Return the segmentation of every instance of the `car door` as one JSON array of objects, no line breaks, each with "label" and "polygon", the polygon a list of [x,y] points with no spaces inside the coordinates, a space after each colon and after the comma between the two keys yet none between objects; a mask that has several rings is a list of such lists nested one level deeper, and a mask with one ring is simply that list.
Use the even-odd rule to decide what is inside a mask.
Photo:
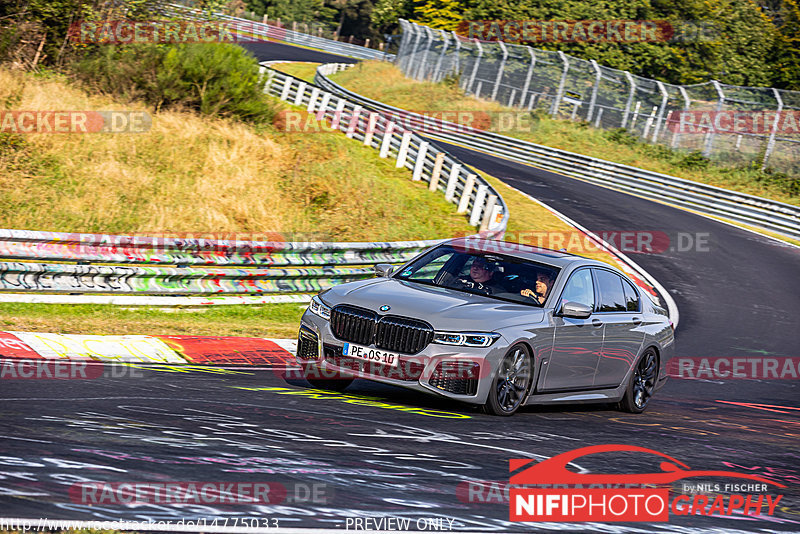
[{"label": "car door", "polygon": [[603,333],[602,324],[593,315],[585,319],[568,318],[559,315],[561,306],[566,302],[577,302],[593,308],[595,304],[595,295],[592,274],[590,268],[581,268],[572,273],[556,303],[554,319],[554,339],[552,351],[547,359],[543,361],[543,370],[540,374],[539,391],[582,389],[592,388],[603,341]]},{"label": "car door", "polygon": [[640,311],[640,302],[638,293],[632,285],[617,274],[609,270],[596,268],[592,270],[598,295],[598,302],[594,316],[598,317],[604,324],[603,346],[601,351],[594,383],[595,387],[615,387],[619,385],[635,361],[645,337],[645,332]]}]

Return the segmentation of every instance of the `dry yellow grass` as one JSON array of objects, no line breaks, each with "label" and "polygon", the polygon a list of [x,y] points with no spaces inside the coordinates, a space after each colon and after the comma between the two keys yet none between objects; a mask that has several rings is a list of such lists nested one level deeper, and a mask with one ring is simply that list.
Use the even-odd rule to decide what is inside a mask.
[{"label": "dry yellow grass", "polygon": [[146,110],[153,116],[151,131],[139,134],[34,134],[23,137],[23,147],[13,150],[0,146],[0,227],[85,232],[269,232],[314,233],[335,240],[385,240],[439,238],[468,231],[470,227],[440,196],[428,192],[423,185],[410,182],[410,173],[376,157],[375,152],[337,134],[284,134],[270,128],[262,132],[236,122],[171,111],[155,112],[139,104],[121,104],[105,96],[88,95],[59,77],[44,78],[0,70],[0,109],[39,110]]},{"label": "dry yellow grass", "polygon": [[272,68],[279,71],[304,80],[308,82],[313,83],[317,68],[321,63],[293,62],[288,62],[273,64]]}]

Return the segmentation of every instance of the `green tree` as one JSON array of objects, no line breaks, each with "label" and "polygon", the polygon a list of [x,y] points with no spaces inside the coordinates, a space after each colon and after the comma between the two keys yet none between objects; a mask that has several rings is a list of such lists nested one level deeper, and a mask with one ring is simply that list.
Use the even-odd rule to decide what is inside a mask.
[{"label": "green tree", "polygon": [[271,19],[280,19],[284,21],[311,22],[330,23],[336,11],[325,4],[324,0],[246,0],[247,9],[254,12],[260,17],[265,14]]},{"label": "green tree", "polygon": [[412,21],[421,24],[427,25],[433,28],[449,31],[456,30],[460,22],[463,18],[462,12],[463,8],[459,0],[415,0],[413,4]]}]

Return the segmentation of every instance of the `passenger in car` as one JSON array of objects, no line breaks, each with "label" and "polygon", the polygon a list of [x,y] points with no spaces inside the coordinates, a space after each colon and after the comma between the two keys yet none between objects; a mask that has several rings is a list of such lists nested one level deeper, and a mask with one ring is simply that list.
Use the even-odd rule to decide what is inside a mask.
[{"label": "passenger in car", "polygon": [[550,288],[552,284],[552,280],[549,274],[544,272],[537,273],[537,278],[534,289],[526,288],[520,291],[520,295],[532,298],[536,303],[542,305],[546,299]]}]

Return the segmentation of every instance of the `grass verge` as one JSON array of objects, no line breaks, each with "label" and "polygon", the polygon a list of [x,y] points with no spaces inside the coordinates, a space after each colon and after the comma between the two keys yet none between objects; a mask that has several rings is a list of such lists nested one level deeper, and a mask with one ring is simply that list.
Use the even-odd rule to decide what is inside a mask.
[{"label": "grass verge", "polygon": [[317,241],[375,241],[441,238],[471,230],[467,220],[439,195],[429,192],[423,184],[411,182],[407,169],[396,169],[391,161],[378,159],[374,151],[338,134],[284,133],[270,125],[257,129],[232,120],[203,117],[191,112],[156,111],[141,104],[123,104],[109,97],[88,94],[59,76],[40,76],[0,71],[0,109],[43,110],[145,110],[153,117],[151,130],[141,134],[0,134],[0,227],[6,228],[93,233],[120,233],[241,232],[313,235]]},{"label": "grass verge", "polygon": [[584,122],[578,123],[567,120],[556,120],[545,114],[524,112],[503,106],[495,102],[466,96],[455,84],[420,82],[405,77],[400,70],[390,63],[374,61],[365,61],[352,68],[333,75],[332,79],[352,91],[397,107],[411,110],[431,112],[454,111],[480,111],[491,112],[510,111],[520,118],[519,126],[494,121],[489,129],[508,136],[615,162],[772,199],[800,206],[800,178],[767,173],[755,168],[728,168],[714,165],[697,154],[676,152],[662,146],[641,143],[626,133],[618,130],[605,131],[593,128]]},{"label": "grass verge", "polygon": [[297,335],[299,324],[305,305],[297,303],[258,305],[224,305],[185,309],[164,309],[145,307],[125,307],[114,305],[76,304],[42,304],[0,303],[0,330],[63,333],[72,334],[110,335],[145,334],[227,336],[293,338]]},{"label": "grass verge", "polygon": [[273,64],[272,68],[278,71],[301,79],[310,83],[313,83],[317,67],[321,64],[317,63],[289,62],[287,63],[281,63]]}]

